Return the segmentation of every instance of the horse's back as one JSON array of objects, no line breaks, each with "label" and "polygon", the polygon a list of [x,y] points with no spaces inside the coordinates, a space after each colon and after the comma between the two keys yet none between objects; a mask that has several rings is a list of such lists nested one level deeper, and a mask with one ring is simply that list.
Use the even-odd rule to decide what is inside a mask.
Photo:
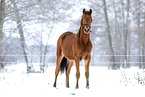
[{"label": "horse's back", "polygon": [[75,34],[72,32],[68,32],[70,31],[64,33],[59,37],[63,40],[68,37],[73,36]]},{"label": "horse's back", "polygon": [[59,37],[58,42],[60,44],[64,43],[63,42],[66,38],[70,38],[74,36],[75,34],[72,32],[68,32],[70,31],[64,33]]}]

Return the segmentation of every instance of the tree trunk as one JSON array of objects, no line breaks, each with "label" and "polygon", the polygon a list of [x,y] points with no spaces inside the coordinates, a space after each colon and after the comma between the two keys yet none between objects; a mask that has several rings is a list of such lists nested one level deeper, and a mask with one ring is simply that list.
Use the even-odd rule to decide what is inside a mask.
[{"label": "tree trunk", "polygon": [[[143,58],[143,62],[145,62],[145,30],[143,32],[143,53],[142,51]],[[144,13],[144,30],[145,28],[145,11]],[[143,65],[143,70],[145,67],[145,63]]]},{"label": "tree trunk", "polygon": [[44,53],[43,62],[43,72],[44,74],[44,69],[46,61],[45,63],[46,59],[46,57],[48,45],[48,41],[53,29],[54,25],[54,19],[55,11],[53,11],[53,19],[52,24],[50,30],[48,34],[46,45],[44,49]]},{"label": "tree trunk", "polygon": [[0,3],[0,70],[1,72],[2,63],[3,65],[2,60],[2,45],[3,43],[2,44],[3,34],[3,29],[4,19],[5,15],[4,17],[5,13],[4,15],[5,11],[5,0],[1,0]]},{"label": "tree trunk", "polygon": [[[137,11],[137,18],[136,16],[137,22],[137,31],[136,31],[138,35],[138,45],[139,43],[138,48],[138,56],[139,54],[138,58],[138,62],[142,62],[142,39],[143,41],[142,37],[143,39],[142,35],[143,37],[142,33],[143,34],[141,31],[141,23],[140,19],[141,19],[140,9],[141,5],[140,7],[140,1],[137,1],[138,10]],[[142,63],[139,63],[139,68],[143,68],[143,67]]]},{"label": "tree trunk", "polygon": [[29,73],[31,71],[31,67],[29,66],[28,55],[27,57],[26,47],[24,35],[22,24],[21,19],[19,13],[19,11],[16,4],[15,0],[11,0],[12,4],[13,4],[16,16],[17,27],[19,31],[20,39],[21,45],[23,52],[25,60],[27,67],[27,72]]},{"label": "tree trunk", "polygon": [[117,33],[117,15],[116,8],[115,1],[113,0],[113,6],[115,17],[115,22],[114,20],[115,24],[115,33]]},{"label": "tree trunk", "polygon": [[107,34],[109,45],[109,54],[111,55],[109,60],[112,62],[114,62],[112,66],[112,69],[115,69],[116,68],[115,59],[114,53],[112,45],[112,40],[110,30],[110,28],[108,16],[106,5],[106,1],[104,0],[103,0],[104,10],[105,18],[107,29]]},{"label": "tree trunk", "polygon": [[123,10],[125,10],[124,5],[124,0],[122,0],[121,4],[122,6],[122,14],[123,24],[123,28],[122,26],[123,30],[122,28],[124,42],[123,46],[124,48],[124,52],[123,50],[124,54],[124,58],[123,61],[126,61],[127,59],[127,57],[125,56],[127,56],[125,52],[126,52],[125,47],[125,14],[124,16],[125,11]]},{"label": "tree trunk", "polygon": [[40,29],[42,29],[40,33],[41,33],[40,38],[40,72],[43,71],[42,58],[43,58],[42,53],[42,39],[43,27],[43,20],[42,23],[42,28]]},{"label": "tree trunk", "polygon": [[[144,19],[143,23],[144,29],[142,33],[143,33],[142,38],[142,62],[145,62],[145,12],[144,10],[143,21]],[[143,65],[143,70],[145,67],[145,63],[141,64]],[[145,6],[145,3],[144,4]]]},{"label": "tree trunk", "polygon": [[49,32],[48,35],[47,41],[44,51],[43,64],[43,72],[44,74],[44,69],[45,65],[46,61],[45,63],[47,51],[48,46],[48,42],[50,35],[52,32],[52,31],[54,24],[54,19],[53,22]]},{"label": "tree trunk", "polygon": [[[128,42],[128,29],[129,25],[128,21],[129,23],[128,17],[129,19],[129,12],[130,4],[130,0],[127,0],[127,16],[125,25],[125,29],[124,40],[124,52],[125,58],[123,59],[127,61],[127,56]],[[128,64],[127,67],[130,67]],[[123,13],[124,13],[124,12],[123,11]]]}]

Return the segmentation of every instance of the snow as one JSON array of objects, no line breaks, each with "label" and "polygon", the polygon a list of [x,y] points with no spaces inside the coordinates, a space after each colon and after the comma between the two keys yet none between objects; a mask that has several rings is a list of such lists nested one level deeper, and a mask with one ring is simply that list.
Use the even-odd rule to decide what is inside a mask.
[{"label": "snow", "polygon": [[[48,66],[47,72],[43,73],[26,73],[26,66],[27,65],[19,63],[21,64],[15,65],[6,66],[6,71],[1,72],[0,75],[0,97],[72,97],[70,96],[85,97],[89,96],[94,97],[144,97],[145,93],[145,91],[144,93],[145,87],[144,83],[145,75],[144,71],[135,67],[128,69],[112,70],[108,70],[107,67],[91,66],[90,67],[90,87],[89,89],[85,88],[86,84],[85,73],[85,68],[84,66],[80,66],[80,72],[81,74],[79,82],[79,89],[75,89],[76,80],[75,75],[76,69],[75,71],[75,66],[72,67],[70,75],[70,88],[66,88],[65,85],[65,74],[60,74],[58,75],[57,86],[58,87],[54,88],[53,85],[55,75],[55,66]],[[142,82],[142,84],[139,83],[138,79],[139,77]]]}]

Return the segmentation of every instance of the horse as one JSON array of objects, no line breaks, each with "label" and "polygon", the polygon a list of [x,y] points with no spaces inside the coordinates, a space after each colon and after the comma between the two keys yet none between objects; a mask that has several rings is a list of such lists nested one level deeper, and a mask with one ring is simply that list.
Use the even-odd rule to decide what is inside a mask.
[{"label": "horse", "polygon": [[83,14],[81,20],[81,25],[79,31],[75,34],[69,31],[62,34],[59,38],[57,42],[57,48],[56,52],[57,58],[56,63],[55,76],[55,80],[53,86],[56,87],[57,76],[58,76],[60,70],[63,74],[64,71],[66,71],[66,87],[69,88],[69,76],[72,65],[73,67],[73,63],[75,60],[76,68],[76,88],[79,88],[79,84],[80,72],[80,62],[83,58],[85,61],[85,70],[86,84],[86,88],[89,88],[89,66],[91,58],[91,54],[92,48],[93,47],[92,43],[90,39],[90,34],[92,19],[92,9],[91,9],[88,11],[87,12],[84,8],[83,10]]}]

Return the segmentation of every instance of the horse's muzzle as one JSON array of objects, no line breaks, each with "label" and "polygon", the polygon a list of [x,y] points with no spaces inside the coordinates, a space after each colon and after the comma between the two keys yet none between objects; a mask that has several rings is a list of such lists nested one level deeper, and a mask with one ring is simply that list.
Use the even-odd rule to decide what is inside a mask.
[{"label": "horse's muzzle", "polygon": [[86,29],[88,30],[84,29],[84,33],[87,34],[91,32],[90,29]]}]

